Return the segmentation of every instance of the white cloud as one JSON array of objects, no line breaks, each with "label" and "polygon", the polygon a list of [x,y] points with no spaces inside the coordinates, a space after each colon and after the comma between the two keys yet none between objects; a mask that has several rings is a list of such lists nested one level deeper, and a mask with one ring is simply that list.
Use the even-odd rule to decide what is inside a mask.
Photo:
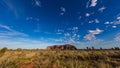
[{"label": "white cloud", "polygon": [[106,24],[111,24],[111,23],[107,21],[108,22],[103,23]]},{"label": "white cloud", "polygon": [[118,14],[116,19],[114,21],[110,22],[108,21],[103,24],[107,24],[110,25],[108,24],[113,25],[114,28],[116,25],[120,25],[120,18],[119,14]]},{"label": "white cloud", "polygon": [[117,17],[117,20],[120,20],[120,17]]},{"label": "white cloud", "polygon": [[82,42],[74,40],[75,39],[70,38],[68,41],[69,44],[78,45],[78,44],[82,44]]},{"label": "white cloud", "polygon": [[90,13],[86,13],[86,15],[84,16],[89,17],[90,15]]},{"label": "white cloud", "polygon": [[93,35],[99,34],[103,32],[104,31],[97,28],[96,30],[89,30],[90,35],[91,34],[95,34]]},{"label": "white cloud", "polygon": [[107,8],[103,6],[104,7],[99,8],[98,11],[102,12]]},{"label": "white cloud", "polygon": [[114,20],[112,24],[115,25],[119,25],[120,23],[120,15],[118,14],[116,19],[115,22]]},{"label": "white cloud", "polygon": [[91,7],[95,7],[97,5],[97,1],[99,0],[88,0],[86,7],[86,8]]},{"label": "white cloud", "polygon": [[87,34],[87,35],[83,37],[87,40],[92,40],[96,39],[96,38],[94,34]]},{"label": "white cloud", "polygon": [[92,20],[88,21],[88,23],[97,23],[101,22],[97,19]]},{"label": "white cloud", "polygon": [[91,4],[90,7],[95,7],[97,4],[97,0],[91,0]]},{"label": "white cloud", "polygon": [[112,28],[117,28],[117,26],[112,26]]},{"label": "white cloud", "polygon": [[87,23],[93,23],[95,21],[93,20],[92,20]]},{"label": "white cloud", "polygon": [[87,31],[90,32],[85,36],[83,37],[87,40],[93,40],[97,38],[94,36],[100,34],[104,31],[97,28],[96,30],[91,30]]},{"label": "white cloud", "polygon": [[115,25],[119,25],[120,24],[120,20],[117,20],[116,22],[115,20],[113,24]]}]

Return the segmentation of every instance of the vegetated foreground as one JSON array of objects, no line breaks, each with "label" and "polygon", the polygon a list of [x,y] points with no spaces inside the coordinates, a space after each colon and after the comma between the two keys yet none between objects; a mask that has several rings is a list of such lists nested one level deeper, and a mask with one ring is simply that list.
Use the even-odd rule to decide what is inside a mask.
[{"label": "vegetated foreground", "polygon": [[3,52],[0,52],[0,68],[120,68],[120,50],[62,50],[64,51],[58,50],[21,50],[23,49],[19,50],[19,49],[17,50],[10,50],[4,51],[3,49]]}]

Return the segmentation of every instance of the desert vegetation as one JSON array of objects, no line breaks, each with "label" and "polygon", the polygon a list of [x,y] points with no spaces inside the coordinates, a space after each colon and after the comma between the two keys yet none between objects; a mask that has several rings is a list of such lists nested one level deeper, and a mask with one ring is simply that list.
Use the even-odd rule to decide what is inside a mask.
[{"label": "desert vegetation", "polygon": [[15,50],[4,48],[3,47],[0,51],[0,68],[120,68],[120,50],[117,48],[109,49],[105,50],[101,48],[100,49],[96,49],[92,47],[90,48],[87,47],[87,49],[77,50],[48,50],[32,49],[31,50],[25,49],[21,49],[19,48]]}]

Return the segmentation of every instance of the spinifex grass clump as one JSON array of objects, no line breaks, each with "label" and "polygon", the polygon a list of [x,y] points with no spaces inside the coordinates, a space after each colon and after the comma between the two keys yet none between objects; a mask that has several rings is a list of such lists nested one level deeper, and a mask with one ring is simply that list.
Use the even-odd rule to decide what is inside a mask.
[{"label": "spinifex grass clump", "polygon": [[4,49],[1,49],[1,53],[5,53],[0,57],[0,68],[119,68],[120,66],[120,60],[119,55],[120,57],[120,51],[118,50],[97,50],[99,51],[93,50],[66,50],[60,51],[62,50],[18,50],[20,51],[15,50],[13,51],[5,49],[7,48],[2,48]]}]

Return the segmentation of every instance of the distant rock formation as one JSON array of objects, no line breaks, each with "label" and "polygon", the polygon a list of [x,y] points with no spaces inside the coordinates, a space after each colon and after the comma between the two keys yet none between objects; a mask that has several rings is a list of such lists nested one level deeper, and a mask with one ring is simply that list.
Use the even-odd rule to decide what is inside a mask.
[{"label": "distant rock formation", "polygon": [[59,45],[49,46],[45,49],[48,50],[76,50],[78,49],[74,46],[69,44],[64,44],[66,45]]}]

